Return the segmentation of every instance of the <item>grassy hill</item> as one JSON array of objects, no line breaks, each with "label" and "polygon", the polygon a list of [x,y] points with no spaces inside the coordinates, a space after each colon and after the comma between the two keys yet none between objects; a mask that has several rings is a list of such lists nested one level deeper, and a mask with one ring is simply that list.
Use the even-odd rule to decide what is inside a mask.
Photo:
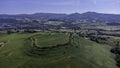
[{"label": "grassy hill", "polygon": [[[62,34],[54,34],[51,36],[49,36],[49,33],[28,33],[24,34],[12,34],[8,35],[6,34],[0,35],[0,42],[5,42],[5,44],[1,47],[0,48],[0,68],[117,68],[115,64],[115,62],[112,55],[109,51],[109,48],[102,45],[100,45],[87,39],[82,38],[77,36],[74,36],[74,44],[72,47],[71,45],[63,46],[51,49],[46,50],[44,51],[43,49],[42,53],[45,55],[35,55],[32,53],[30,52],[33,52],[29,50],[31,50],[31,42],[29,42],[28,38],[32,37],[36,37],[38,39],[37,42],[39,45],[39,47],[56,45],[58,43],[67,43],[65,42],[69,40],[67,40],[67,36]],[[41,51],[42,50],[37,50],[36,54],[37,53]],[[30,55],[26,53],[27,52],[31,53],[30,54]],[[43,43],[44,42],[46,43]],[[53,44],[50,44],[51,43]]]},{"label": "grassy hill", "polygon": [[37,44],[39,47],[47,47],[50,46],[48,47],[52,46],[56,46],[58,44],[64,44],[68,42],[68,35],[64,34],[60,34],[52,33],[48,34],[50,33],[45,33],[43,34],[38,35],[32,37],[35,38],[36,38]]}]

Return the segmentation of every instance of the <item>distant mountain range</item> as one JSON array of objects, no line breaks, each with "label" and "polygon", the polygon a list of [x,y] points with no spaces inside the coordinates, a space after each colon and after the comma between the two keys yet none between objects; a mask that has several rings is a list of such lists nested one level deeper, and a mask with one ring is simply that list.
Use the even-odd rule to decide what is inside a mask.
[{"label": "distant mountain range", "polygon": [[[64,14],[48,13],[43,13],[27,14],[12,15],[2,14],[0,16],[0,29],[11,29],[9,28],[13,29],[11,28],[20,29],[22,28],[27,29],[39,28],[42,29],[43,27],[43,23],[53,23],[51,24],[47,24],[46,27],[47,28],[53,28],[55,27],[56,29],[56,27],[54,24],[56,23],[60,25],[57,25],[57,28],[60,27],[62,26],[71,28],[79,26],[76,24],[79,23],[88,23],[86,24],[90,23],[88,24],[95,23],[101,23],[106,24],[112,26],[116,26],[120,25],[120,15],[118,14],[107,14],[92,12],[87,12],[85,13],[81,13],[83,14],[78,13],[68,14]],[[61,22],[63,23],[60,23]]]},{"label": "distant mountain range", "polygon": [[87,12],[85,13],[81,13],[83,14],[78,13],[68,14],[63,14],[49,13],[40,13],[30,14],[26,14],[12,15],[2,14],[1,13],[0,18],[10,18],[14,19],[21,18],[26,18],[39,19],[43,19],[41,18],[45,19],[60,20],[67,20],[74,21],[83,19],[92,20],[99,20],[106,21],[115,22],[119,22],[120,20],[120,14],[107,14],[92,12]]}]

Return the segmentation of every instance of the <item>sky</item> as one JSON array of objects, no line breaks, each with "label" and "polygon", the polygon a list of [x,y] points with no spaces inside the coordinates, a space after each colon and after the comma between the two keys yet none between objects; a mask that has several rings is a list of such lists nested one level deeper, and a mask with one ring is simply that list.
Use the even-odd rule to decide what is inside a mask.
[{"label": "sky", "polygon": [[105,13],[112,14],[120,14],[120,0],[0,0],[0,14],[26,14],[41,13],[68,13],[66,14],[75,13],[82,13],[90,11],[93,12]]}]

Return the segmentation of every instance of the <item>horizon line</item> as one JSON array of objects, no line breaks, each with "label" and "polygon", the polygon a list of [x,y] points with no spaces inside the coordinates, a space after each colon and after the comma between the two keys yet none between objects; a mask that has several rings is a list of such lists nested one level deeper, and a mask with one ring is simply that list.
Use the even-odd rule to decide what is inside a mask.
[{"label": "horizon line", "polygon": [[43,13],[56,14],[66,14],[66,15],[78,13],[78,14],[89,13],[87,12],[94,13],[107,14],[112,14],[119,15],[119,13],[111,13],[99,12],[91,11],[88,11],[84,12],[80,12],[82,13],[78,12],[67,13],[63,13],[53,12],[40,12],[28,13],[14,13],[16,14],[10,13],[0,13],[0,15],[28,15],[32,14]]}]

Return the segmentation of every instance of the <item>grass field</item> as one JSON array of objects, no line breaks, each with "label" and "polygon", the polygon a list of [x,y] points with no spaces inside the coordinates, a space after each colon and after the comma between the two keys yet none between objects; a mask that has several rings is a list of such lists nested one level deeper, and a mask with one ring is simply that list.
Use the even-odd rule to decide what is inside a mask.
[{"label": "grass field", "polygon": [[[76,36],[74,37],[74,41],[75,45],[74,46],[60,47],[56,48],[58,49],[53,49],[43,52],[47,55],[38,56],[34,56],[28,55],[24,52],[28,50],[27,48],[29,48],[29,45],[30,43],[25,40],[29,38],[30,37],[35,36],[40,40],[36,40],[38,41],[38,44],[42,45],[42,44],[46,46],[47,44],[47,42],[51,42],[53,44],[50,44],[50,45],[58,43],[64,43],[66,37],[64,38],[65,35],[61,35],[57,34],[61,37],[60,38],[57,36],[59,38],[53,37],[53,39],[50,38],[45,35],[45,34],[49,34],[47,33],[28,33],[24,34],[11,34],[9,35],[5,34],[1,34],[0,37],[0,41],[3,41],[8,42],[2,47],[0,47],[0,68],[117,68],[114,61],[113,56],[109,51],[110,48],[102,45],[100,45],[96,43],[86,39]],[[53,42],[53,40],[55,38],[57,40],[61,39],[60,40],[59,42],[54,40]],[[44,40],[42,41],[46,43],[43,43],[41,42],[42,38]],[[25,44],[27,43],[25,42],[29,43],[29,44]],[[62,39],[63,37],[63,41]]]},{"label": "grass field", "polygon": [[48,33],[44,34],[33,36],[33,37],[37,39],[36,43],[37,41],[37,46],[41,47],[45,47],[56,46],[58,44],[64,44],[68,42],[68,35],[64,34],[57,34],[53,33],[49,34],[50,33],[46,34]]}]

